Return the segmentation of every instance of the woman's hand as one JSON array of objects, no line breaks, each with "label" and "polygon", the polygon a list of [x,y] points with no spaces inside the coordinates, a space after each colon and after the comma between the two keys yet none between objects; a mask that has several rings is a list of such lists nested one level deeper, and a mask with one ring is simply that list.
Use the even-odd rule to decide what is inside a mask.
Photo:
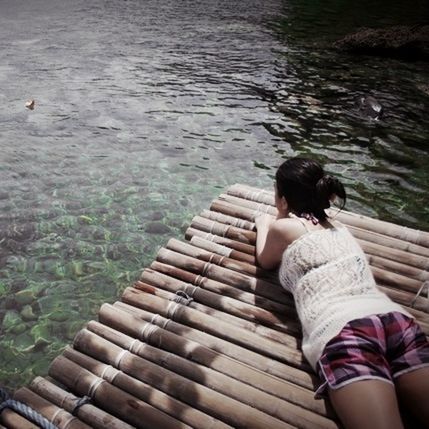
[{"label": "woman's hand", "polygon": [[258,231],[264,228],[269,228],[272,223],[274,222],[275,218],[272,216],[268,214],[262,214],[255,218],[255,224],[256,228]]}]

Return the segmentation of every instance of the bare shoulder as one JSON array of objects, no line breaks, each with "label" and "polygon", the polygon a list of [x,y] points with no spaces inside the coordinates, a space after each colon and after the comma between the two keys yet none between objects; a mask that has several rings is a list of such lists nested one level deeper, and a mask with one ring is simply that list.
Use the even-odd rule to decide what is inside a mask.
[{"label": "bare shoulder", "polygon": [[295,240],[305,233],[307,232],[303,227],[302,223],[298,220],[293,218],[283,218],[274,221],[271,226],[274,233],[279,234],[284,241],[288,244],[292,243]]}]

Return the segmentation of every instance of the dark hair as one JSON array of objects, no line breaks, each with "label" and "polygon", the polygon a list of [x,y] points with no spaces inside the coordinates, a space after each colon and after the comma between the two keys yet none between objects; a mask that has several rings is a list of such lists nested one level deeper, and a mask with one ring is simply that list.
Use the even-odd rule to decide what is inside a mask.
[{"label": "dark hair", "polygon": [[297,216],[312,215],[320,221],[324,221],[327,217],[325,209],[329,208],[332,197],[337,196],[342,199],[341,210],[344,206],[346,201],[346,195],[344,187],[338,179],[325,173],[322,166],[317,162],[311,159],[296,157],[283,162],[278,169],[275,176],[278,195],[285,198],[288,204],[289,210]]}]

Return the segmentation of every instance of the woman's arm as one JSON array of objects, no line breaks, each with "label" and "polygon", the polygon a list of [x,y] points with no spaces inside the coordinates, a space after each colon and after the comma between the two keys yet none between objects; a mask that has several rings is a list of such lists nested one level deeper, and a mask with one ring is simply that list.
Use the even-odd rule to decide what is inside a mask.
[{"label": "woman's arm", "polygon": [[255,219],[255,224],[257,229],[256,246],[256,258],[259,265],[260,266],[265,269],[274,269],[280,264],[283,252],[288,245],[283,236],[281,223],[273,217],[269,215],[262,215]]}]

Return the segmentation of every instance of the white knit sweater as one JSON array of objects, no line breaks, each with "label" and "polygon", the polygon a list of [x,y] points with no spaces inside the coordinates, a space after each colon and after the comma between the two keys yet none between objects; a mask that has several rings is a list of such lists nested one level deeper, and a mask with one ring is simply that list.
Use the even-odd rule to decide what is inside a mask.
[{"label": "white knit sweater", "polygon": [[340,332],[349,321],[371,315],[397,311],[413,317],[399,305],[393,302],[377,288],[364,253],[355,239],[343,225],[336,223],[336,227],[331,229],[309,231],[290,244],[283,254],[279,272],[280,282],[284,288],[293,294],[298,315],[302,325],[303,335],[302,351],[314,369],[327,343],[327,342]]}]

